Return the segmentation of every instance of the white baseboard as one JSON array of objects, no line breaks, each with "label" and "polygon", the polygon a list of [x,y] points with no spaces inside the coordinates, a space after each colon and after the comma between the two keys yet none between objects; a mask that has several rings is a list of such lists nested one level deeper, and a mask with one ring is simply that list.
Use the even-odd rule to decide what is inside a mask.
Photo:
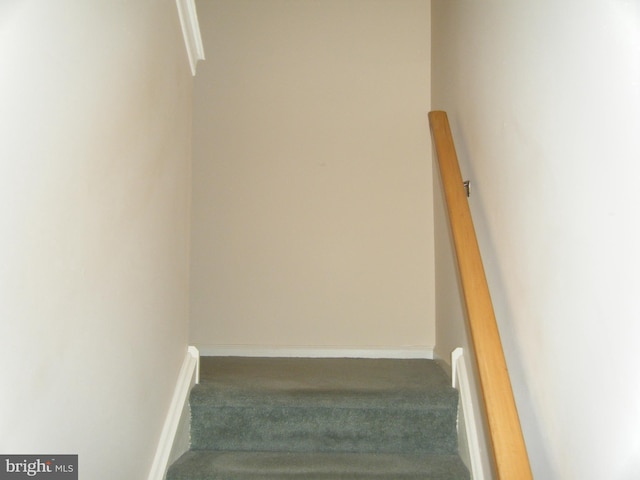
[{"label": "white baseboard", "polygon": [[[199,382],[199,354],[198,349],[190,345],[182,365],[173,395],[168,414],[165,421],[156,452],[148,478],[148,480],[163,480],[170,463],[171,459],[175,454],[173,447],[176,442],[179,427],[185,423],[184,412],[188,412],[188,398],[190,389],[194,384]],[[184,439],[180,443],[185,444]],[[188,437],[187,439],[187,449],[188,447]]]},{"label": "white baseboard", "polygon": [[471,471],[471,478],[474,480],[485,480],[483,464],[483,458],[480,445],[480,439],[473,406],[473,401],[468,373],[464,358],[464,352],[462,348],[456,348],[451,355],[452,379],[452,387],[459,389],[460,399],[460,405],[458,426],[459,430],[458,435],[461,440],[466,440],[466,445],[460,445],[460,455]]},{"label": "white baseboard", "polygon": [[201,356],[235,356],[258,357],[291,357],[314,358],[379,358],[402,359],[433,359],[433,347],[425,346],[379,347],[367,347],[323,346],[319,347],[301,346],[281,346],[239,345],[198,345]]}]

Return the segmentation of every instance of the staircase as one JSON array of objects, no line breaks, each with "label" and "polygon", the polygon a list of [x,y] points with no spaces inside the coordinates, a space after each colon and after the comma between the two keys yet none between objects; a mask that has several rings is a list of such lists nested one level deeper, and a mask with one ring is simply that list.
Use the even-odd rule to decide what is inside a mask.
[{"label": "staircase", "polygon": [[331,480],[344,479],[469,480],[469,474],[457,455],[456,419],[457,411],[457,391],[450,387],[447,375],[431,360],[250,358],[228,357],[204,357],[201,361],[201,382],[193,388],[190,398],[192,416],[190,449],[170,467],[166,480],[264,480],[287,479]]}]

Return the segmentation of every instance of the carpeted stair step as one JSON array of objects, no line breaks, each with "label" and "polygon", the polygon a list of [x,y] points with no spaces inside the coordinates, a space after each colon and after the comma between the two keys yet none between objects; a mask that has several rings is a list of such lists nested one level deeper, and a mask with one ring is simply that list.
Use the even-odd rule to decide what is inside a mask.
[{"label": "carpeted stair step", "polygon": [[202,357],[201,362],[201,382],[191,391],[191,449],[170,468],[166,480],[240,480],[288,478],[321,479],[364,479],[469,480],[469,474],[457,455],[456,417],[457,413],[457,391],[451,388],[448,378],[438,365],[428,360],[334,359]]},{"label": "carpeted stair step", "polygon": [[465,467],[456,455],[404,455],[400,454],[326,453],[252,452],[233,452],[191,451],[179,459],[172,467],[168,480],[266,480],[289,479],[320,480],[454,480],[470,479]]},{"label": "carpeted stair step", "polygon": [[254,359],[210,358],[204,370],[211,372],[193,389],[190,400],[192,415],[192,450],[278,451],[303,452],[370,452],[455,454],[457,449],[456,430],[457,392],[451,388],[444,373],[436,364],[423,360],[309,359]]}]

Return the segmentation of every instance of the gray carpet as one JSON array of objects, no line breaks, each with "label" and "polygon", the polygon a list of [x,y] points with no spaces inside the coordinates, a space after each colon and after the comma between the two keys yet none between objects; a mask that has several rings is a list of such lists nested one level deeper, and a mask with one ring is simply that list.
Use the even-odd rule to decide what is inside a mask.
[{"label": "gray carpet", "polygon": [[362,479],[469,480],[469,474],[458,458],[456,432],[457,393],[440,367],[428,360],[306,359],[286,359],[203,357],[201,363],[201,383],[192,390],[190,400],[192,415],[192,449],[171,466],[167,480],[320,479]]}]

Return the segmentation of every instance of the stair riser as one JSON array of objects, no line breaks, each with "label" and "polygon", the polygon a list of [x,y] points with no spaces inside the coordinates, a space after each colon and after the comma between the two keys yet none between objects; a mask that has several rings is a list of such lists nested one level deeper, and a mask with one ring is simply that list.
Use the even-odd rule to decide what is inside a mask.
[{"label": "stair riser", "polygon": [[373,453],[369,454],[356,453],[338,454],[329,453],[225,452],[191,451],[171,468],[167,476],[168,480],[316,480],[469,480],[469,475],[465,467],[457,456],[443,455],[406,455]]},{"label": "stair riser", "polygon": [[456,429],[456,408],[418,409],[403,409],[311,408],[278,406],[274,407],[216,407],[196,405],[192,407],[192,446],[193,450],[249,451],[340,452],[455,454],[457,450]]}]

